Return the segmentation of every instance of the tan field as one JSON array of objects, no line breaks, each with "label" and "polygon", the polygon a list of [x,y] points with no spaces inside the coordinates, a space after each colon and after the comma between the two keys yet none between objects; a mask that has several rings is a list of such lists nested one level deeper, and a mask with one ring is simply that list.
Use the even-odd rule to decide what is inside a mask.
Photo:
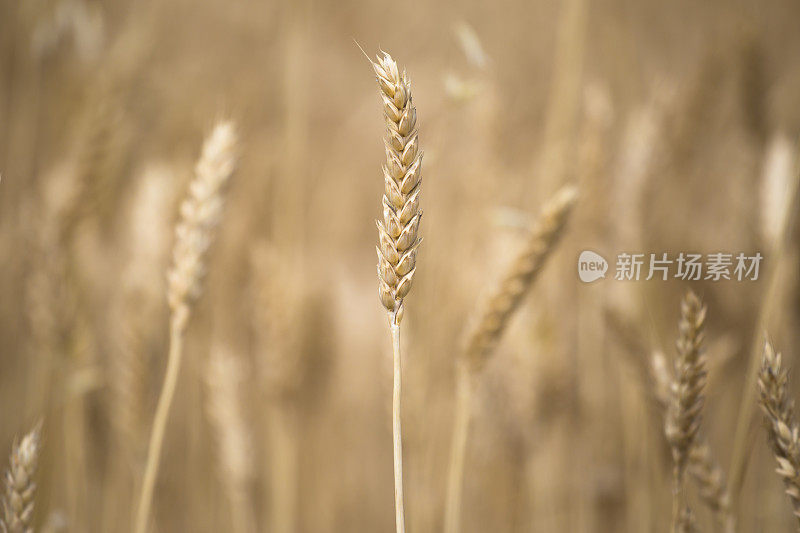
[{"label": "tan field", "polygon": [[213,0],[0,0],[0,472],[0,532],[449,533],[780,533],[800,530],[800,420],[793,406],[800,393],[800,224],[795,214],[800,170],[800,6],[785,0],[687,2],[589,0],[427,3]]}]

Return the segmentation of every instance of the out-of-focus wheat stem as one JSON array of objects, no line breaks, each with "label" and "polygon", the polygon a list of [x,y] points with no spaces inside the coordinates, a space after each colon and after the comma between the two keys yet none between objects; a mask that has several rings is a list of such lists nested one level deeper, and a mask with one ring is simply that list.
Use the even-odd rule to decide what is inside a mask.
[{"label": "out-of-focus wheat stem", "polygon": [[202,292],[202,282],[205,271],[205,257],[222,214],[223,200],[223,190],[236,165],[236,132],[231,122],[220,122],[214,129],[205,142],[195,170],[195,177],[190,184],[188,196],[181,205],[179,222],[176,227],[176,240],[173,251],[173,263],[169,271],[167,297],[171,311],[170,342],[166,373],[157,405],[150,438],[143,481],[134,526],[135,533],[146,533],[166,426],[177,383],[182,355],[183,337],[192,306]]},{"label": "out-of-focus wheat stem", "polygon": [[216,435],[217,447],[217,460],[219,465],[220,477],[228,498],[231,510],[231,525],[230,530],[234,533],[252,533],[256,531],[255,515],[252,508],[250,487],[254,471],[251,432],[245,417],[241,388],[244,382],[246,368],[242,359],[222,348],[216,348],[209,359],[205,377],[208,392],[207,415]]},{"label": "out-of-focus wheat stem", "polygon": [[183,334],[189,313],[188,306],[183,306],[175,311],[171,320],[168,362],[161,393],[157,405],[149,442],[148,453],[134,529],[135,533],[146,533],[155,485],[169,412],[177,385],[177,380],[181,363],[183,348]]},{"label": "out-of-focus wheat stem", "polygon": [[271,533],[292,533],[296,531],[298,456],[297,413],[294,405],[282,404],[276,399],[270,407],[269,443],[271,459],[267,475],[270,480],[269,508],[271,528]]},{"label": "out-of-focus wheat stem", "polygon": [[523,248],[501,280],[499,286],[481,306],[467,333],[462,359],[458,362],[456,410],[450,455],[445,514],[445,533],[457,533],[460,528],[460,515],[464,465],[471,413],[471,393],[472,381],[486,363],[505,330],[509,320],[532,285],[559,241],[564,227],[577,198],[577,189],[573,186],[565,186],[544,207]]},{"label": "out-of-focus wheat stem", "polygon": [[[752,427],[755,405],[756,385],[760,364],[760,339],[756,336],[753,340],[748,367],[741,398],[733,444],[730,469],[730,489],[732,497],[736,500],[743,484],[753,436]],[[769,243],[771,247],[769,262],[766,266],[766,289],[759,308],[755,331],[759,335],[766,330],[772,316],[780,291],[779,266],[785,254],[787,240],[795,218],[794,207],[785,212],[783,217],[775,225],[779,230],[775,233],[773,242]],[[788,187],[786,205],[794,206],[800,184],[800,166],[795,161],[794,175]]]},{"label": "out-of-focus wheat stem", "polygon": [[463,362],[457,367],[456,386],[456,402],[447,486],[444,528],[444,533],[457,533],[461,530],[460,525],[464,467],[471,415],[472,387],[472,377],[468,367]]}]

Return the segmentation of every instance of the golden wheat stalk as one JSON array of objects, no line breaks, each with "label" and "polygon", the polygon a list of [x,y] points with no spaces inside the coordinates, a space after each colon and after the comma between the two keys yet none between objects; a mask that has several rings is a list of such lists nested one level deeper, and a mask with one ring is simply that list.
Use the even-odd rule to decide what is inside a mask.
[{"label": "golden wheat stalk", "polygon": [[254,467],[252,437],[245,415],[241,390],[247,371],[243,360],[225,349],[217,348],[212,353],[207,365],[205,376],[206,387],[208,392],[207,415],[217,439],[217,455],[220,477],[230,504],[232,520],[230,530],[234,533],[250,533],[256,531],[256,523],[251,501],[251,484],[253,480]]},{"label": "golden wheat stalk", "polygon": [[[697,435],[693,448],[689,452],[687,472],[696,484],[701,500],[713,513],[722,533],[733,533],[736,529],[736,522],[732,511],[729,491],[724,472],[715,459],[711,449],[702,432]],[[643,383],[657,407],[662,418],[668,409],[670,401],[670,388],[674,377],[662,352],[656,351],[647,359],[632,356],[636,353],[641,354],[647,350],[638,335],[618,312],[606,308],[605,323],[631,354],[630,361],[638,372]]]},{"label": "golden wheat stalk", "polygon": [[377,248],[378,262],[379,296],[389,315],[393,352],[393,431],[396,531],[400,533],[405,531],[402,471],[402,437],[400,413],[401,403],[401,359],[399,326],[403,315],[403,300],[410,290],[415,271],[417,250],[421,241],[418,235],[421,213],[419,205],[422,153],[419,148],[416,110],[412,102],[411,84],[405,72],[400,73],[397,64],[387,52],[371,62],[378,81],[387,128],[385,143],[386,163],[383,168],[384,181],[383,220],[377,222],[379,241]]},{"label": "golden wheat stalk", "polygon": [[167,295],[171,312],[170,329],[170,342],[166,373],[157,405],[150,438],[144,475],[134,529],[135,533],[146,533],[166,426],[181,364],[183,338],[192,305],[200,295],[205,271],[205,258],[222,214],[224,188],[233,172],[236,162],[236,133],[232,122],[222,122],[217,124],[204,144],[187,197],[180,207],[180,220],[176,228],[176,239],[173,251],[173,264],[169,271]]},{"label": "golden wheat stalk", "polygon": [[798,518],[798,531],[800,531],[800,429],[796,421],[794,410],[794,402],[790,397],[787,389],[788,373],[783,367],[781,354],[776,352],[768,340],[765,345],[758,381],[760,393],[760,403],[765,416],[769,439],[778,467],[776,471],[783,480],[786,494],[790,497],[794,515]]},{"label": "golden wheat stalk", "polygon": [[501,280],[497,289],[479,309],[478,314],[467,334],[463,357],[457,364],[456,385],[457,392],[448,476],[444,525],[444,533],[456,533],[460,531],[460,523],[463,476],[472,406],[471,401],[474,378],[483,366],[501,337],[512,314],[534,282],[550,254],[556,247],[573,206],[577,199],[577,188],[567,185],[555,195],[544,207],[523,248]]},{"label": "golden wheat stalk", "polygon": [[665,433],[671,448],[674,467],[674,489],[673,530],[680,531],[682,517],[685,512],[684,475],[689,457],[689,453],[696,443],[701,420],[701,411],[704,400],[702,394],[706,379],[705,360],[702,345],[704,337],[704,324],[706,313],[706,308],[695,294],[689,291],[681,302],[681,319],[679,323],[679,337],[677,343],[678,356],[675,361],[674,373],[670,391],[670,399],[665,419]]},{"label": "golden wheat stalk", "polygon": [[3,516],[0,522],[0,527],[4,533],[33,533],[33,515],[35,499],[36,484],[34,480],[39,458],[41,439],[41,422],[21,440],[19,444],[15,443],[11,452],[9,467],[5,474],[5,489],[3,501]]}]

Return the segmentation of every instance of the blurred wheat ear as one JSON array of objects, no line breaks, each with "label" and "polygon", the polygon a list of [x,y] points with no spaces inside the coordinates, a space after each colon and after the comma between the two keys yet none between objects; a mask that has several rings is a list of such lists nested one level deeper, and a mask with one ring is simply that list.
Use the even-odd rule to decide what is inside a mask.
[{"label": "blurred wheat ear", "polygon": [[380,243],[377,248],[378,262],[379,296],[388,313],[392,339],[394,368],[393,401],[393,425],[396,529],[398,533],[405,531],[402,471],[402,445],[400,412],[401,402],[401,359],[399,326],[403,316],[403,300],[410,290],[415,271],[417,249],[421,241],[417,234],[422,214],[419,207],[422,153],[419,149],[416,110],[412,101],[411,84],[405,72],[400,73],[397,64],[387,52],[372,62],[379,86],[387,128],[385,143],[386,163],[383,169],[385,188],[382,202],[383,220],[377,222]]},{"label": "blurred wheat ear", "polygon": [[677,343],[678,358],[676,358],[673,378],[670,389],[670,397],[665,422],[665,433],[671,448],[674,466],[674,482],[673,531],[687,530],[683,526],[688,508],[685,502],[684,485],[685,472],[690,453],[696,442],[701,420],[701,411],[704,400],[702,394],[706,379],[705,360],[702,345],[704,338],[704,327],[706,308],[695,294],[689,291],[681,302],[681,319],[679,323],[679,337]]},{"label": "blurred wheat ear", "polygon": [[4,533],[29,533],[33,531],[32,527],[36,485],[34,478],[36,472],[40,451],[42,425],[40,421],[32,431],[25,436],[19,444],[14,444],[8,468],[5,475],[5,491],[3,501],[3,516],[0,524]]},{"label": "blurred wheat ear", "polygon": [[[693,447],[689,452],[687,463],[687,472],[694,481],[702,501],[712,512],[722,532],[729,533],[736,531],[736,520],[732,511],[729,491],[724,472],[715,459],[711,448],[701,431],[697,433]],[[642,385],[650,394],[659,412],[659,417],[663,418],[668,411],[671,399],[671,387],[674,379],[664,354],[659,351],[654,351],[647,360],[633,356],[646,352],[644,344],[623,317],[617,311],[606,309],[606,323],[629,351],[634,352],[630,354],[631,362],[640,374]]]},{"label": "blurred wheat ear", "polygon": [[457,366],[457,385],[456,410],[450,456],[446,501],[444,533],[456,533],[460,531],[461,500],[464,467],[471,412],[471,399],[474,379],[489,358],[513,314],[541,271],[552,251],[556,248],[571,211],[577,200],[577,189],[573,186],[565,186],[545,205],[523,248],[501,280],[500,284],[487,300],[478,307],[477,313],[466,336],[467,340],[462,357]]},{"label": "blurred wheat ear", "polygon": [[760,404],[764,413],[769,440],[778,466],[776,471],[783,480],[786,492],[792,504],[793,513],[798,520],[798,531],[800,531],[800,480],[798,476],[800,469],[800,431],[794,414],[794,402],[790,397],[787,389],[788,373],[783,367],[781,354],[776,352],[768,340],[765,345],[758,381],[760,396]]},{"label": "blurred wheat ear", "polygon": [[217,124],[205,142],[187,196],[180,208],[180,219],[176,228],[176,239],[173,251],[173,263],[168,274],[167,296],[171,312],[170,329],[170,343],[165,378],[159,398],[151,431],[146,463],[134,528],[135,533],[146,533],[164,436],[181,363],[183,338],[192,306],[201,294],[207,251],[214,237],[214,231],[222,216],[224,189],[234,170],[237,159],[236,152],[237,138],[233,122],[222,122]]}]

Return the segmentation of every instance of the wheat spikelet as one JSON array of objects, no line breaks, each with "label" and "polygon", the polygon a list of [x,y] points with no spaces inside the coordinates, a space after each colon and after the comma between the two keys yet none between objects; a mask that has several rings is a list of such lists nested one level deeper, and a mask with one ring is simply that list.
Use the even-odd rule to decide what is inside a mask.
[{"label": "wheat spikelet", "polygon": [[135,533],[146,533],[154,489],[157,476],[162,445],[170,408],[175,392],[182,354],[183,336],[192,305],[201,293],[206,253],[213,239],[214,230],[221,217],[223,204],[223,189],[233,172],[236,162],[236,135],[232,122],[220,122],[214,129],[205,142],[195,170],[196,175],[190,186],[188,196],[181,205],[179,222],[176,228],[176,240],[173,251],[173,263],[168,273],[167,295],[171,313],[169,351],[164,381],[157,405],[149,442],[147,457],[134,528]]},{"label": "wheat spikelet", "polygon": [[34,481],[39,456],[41,439],[41,422],[32,431],[25,436],[19,444],[14,444],[10,459],[10,463],[5,476],[5,492],[3,500],[3,519],[0,524],[4,533],[33,533],[32,527],[36,485]]},{"label": "wheat spikelet", "polygon": [[190,184],[188,196],[181,205],[180,210],[181,219],[176,228],[176,239],[173,252],[173,263],[168,275],[168,299],[172,313],[187,312],[190,305],[200,296],[201,284],[205,271],[204,258],[213,238],[214,230],[222,216],[223,198],[223,189],[233,172],[236,161],[236,135],[232,121],[217,124],[204,144],[202,154],[195,168],[196,177]]},{"label": "wheat spikelet", "polygon": [[255,523],[250,500],[250,488],[253,478],[254,467],[252,439],[243,409],[241,390],[246,374],[246,369],[241,359],[221,348],[212,351],[205,373],[205,380],[208,392],[207,415],[217,437],[218,451],[218,460],[222,482],[232,510],[232,531],[236,533],[245,533],[255,531]]},{"label": "wheat spikelet", "polygon": [[577,199],[577,189],[572,186],[566,186],[559,191],[544,207],[524,247],[502,279],[497,289],[479,309],[478,314],[467,334],[465,353],[473,368],[480,368],[500,338],[511,316],[545,264],[548,257],[558,242],[571,210]]},{"label": "wheat spikelet", "polygon": [[798,531],[800,531],[800,431],[794,415],[794,402],[789,396],[787,388],[788,373],[782,366],[782,358],[780,353],[776,353],[770,343],[766,341],[758,380],[761,407],[764,412],[770,442],[778,465],[777,472],[784,481],[785,491],[791,501],[794,515],[798,518]]},{"label": "wheat spikelet", "polygon": [[677,522],[674,529],[674,533],[697,533],[698,530],[695,518],[693,513],[689,507],[685,506],[681,511]]},{"label": "wheat spikelet", "polygon": [[679,338],[677,342],[678,357],[675,362],[675,368],[665,426],[666,435],[672,450],[676,479],[680,482],[684,473],[690,450],[695,442],[700,425],[703,400],[702,393],[706,377],[706,373],[704,369],[705,361],[702,348],[704,323],[706,312],[706,308],[692,291],[686,294],[681,304],[681,319],[679,325]]},{"label": "wheat spikelet", "polygon": [[380,243],[377,247],[378,261],[379,294],[382,303],[390,314],[392,323],[398,324],[402,318],[403,300],[410,290],[415,270],[417,249],[421,241],[417,234],[422,213],[419,208],[419,198],[421,187],[421,171],[422,153],[419,148],[416,110],[412,101],[411,84],[405,72],[400,74],[397,64],[387,52],[372,63],[380,88],[387,128],[387,136],[385,140],[386,163],[383,169],[385,188],[382,202],[383,208],[383,220],[377,222]]}]

